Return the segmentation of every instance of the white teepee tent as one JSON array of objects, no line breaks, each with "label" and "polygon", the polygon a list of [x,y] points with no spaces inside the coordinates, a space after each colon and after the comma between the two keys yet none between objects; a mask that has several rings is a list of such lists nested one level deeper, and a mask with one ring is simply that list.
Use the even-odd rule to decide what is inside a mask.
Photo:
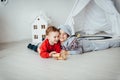
[{"label": "white teepee tent", "polygon": [[120,36],[120,15],[116,9],[112,1],[113,0],[76,0],[76,1],[70,14],[67,19],[65,24],[67,24],[71,26],[73,31],[73,35],[76,31],[82,31],[86,33],[87,34],[92,34],[97,33],[101,31],[104,31],[110,34],[112,34]]}]

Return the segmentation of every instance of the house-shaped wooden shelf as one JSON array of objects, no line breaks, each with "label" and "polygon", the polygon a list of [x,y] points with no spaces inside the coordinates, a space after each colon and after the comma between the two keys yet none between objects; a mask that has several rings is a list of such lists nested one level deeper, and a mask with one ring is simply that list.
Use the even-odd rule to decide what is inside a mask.
[{"label": "house-shaped wooden shelf", "polygon": [[48,26],[48,24],[46,20],[41,16],[38,16],[32,24],[32,43],[35,44],[41,43],[45,38],[45,32]]}]

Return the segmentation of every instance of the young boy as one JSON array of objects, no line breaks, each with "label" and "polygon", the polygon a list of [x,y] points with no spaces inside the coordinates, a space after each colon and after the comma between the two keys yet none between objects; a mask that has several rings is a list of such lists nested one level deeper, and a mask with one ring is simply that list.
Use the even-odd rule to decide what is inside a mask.
[{"label": "young boy", "polygon": [[52,26],[49,26],[46,30],[46,38],[43,42],[38,48],[38,51],[41,57],[43,58],[47,58],[54,57],[54,58],[58,56],[59,56],[59,54],[61,51],[61,45],[59,39],[59,35],[60,35],[59,31],[56,27]]},{"label": "young boy", "polygon": [[62,50],[64,50],[69,54],[73,55],[74,54],[78,54],[82,53],[82,49],[80,45],[79,44],[78,39],[77,41],[77,37],[73,36],[72,35],[72,31],[70,26],[68,25],[61,25],[58,27],[60,31],[60,39]]}]

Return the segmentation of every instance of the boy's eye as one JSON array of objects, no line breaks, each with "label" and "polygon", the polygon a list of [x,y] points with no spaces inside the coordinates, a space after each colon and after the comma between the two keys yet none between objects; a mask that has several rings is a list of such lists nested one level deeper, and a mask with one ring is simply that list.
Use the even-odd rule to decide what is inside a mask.
[{"label": "boy's eye", "polygon": [[59,38],[59,36],[54,36],[54,38]]}]

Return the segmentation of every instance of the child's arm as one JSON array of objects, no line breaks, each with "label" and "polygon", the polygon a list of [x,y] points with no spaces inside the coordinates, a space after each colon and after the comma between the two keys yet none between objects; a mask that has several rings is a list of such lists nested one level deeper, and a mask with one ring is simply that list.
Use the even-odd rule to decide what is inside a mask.
[{"label": "child's arm", "polygon": [[68,51],[64,50],[61,50],[61,51],[58,57],[57,57],[54,59],[61,60],[66,60],[67,59]]},{"label": "child's arm", "polygon": [[62,45],[66,48],[64,49],[68,51],[68,54],[72,54],[70,55],[75,54],[83,53],[82,52],[82,47],[81,47],[79,42],[76,37],[73,37],[69,38],[66,42],[66,44]]},{"label": "child's arm", "polygon": [[38,51],[41,57],[44,58],[49,58],[50,57],[48,51],[47,52],[47,47],[43,45],[40,46]]},{"label": "child's arm", "polygon": [[75,43],[69,45],[68,49],[68,53],[72,55],[75,54],[79,54],[83,52],[81,51],[83,51],[81,46],[79,45],[80,43],[76,41],[77,42],[73,42]]},{"label": "child's arm", "polygon": [[49,57],[50,56],[54,58],[61,56],[59,55],[61,54],[54,51],[53,51],[49,53]]}]

